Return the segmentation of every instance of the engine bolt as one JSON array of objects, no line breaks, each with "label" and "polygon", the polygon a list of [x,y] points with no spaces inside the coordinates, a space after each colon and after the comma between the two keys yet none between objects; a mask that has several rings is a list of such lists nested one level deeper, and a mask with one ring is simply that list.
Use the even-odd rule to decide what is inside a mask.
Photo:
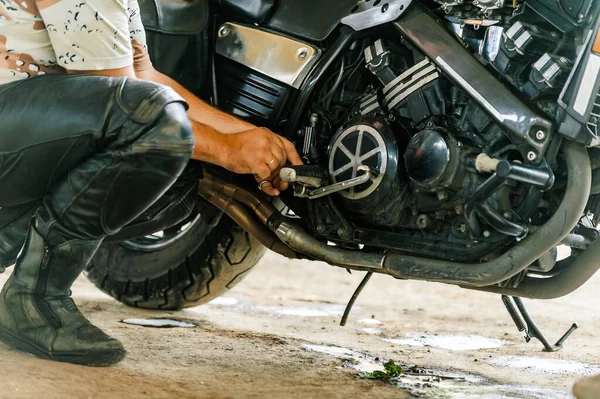
[{"label": "engine bolt", "polygon": [[298,50],[297,57],[300,61],[304,61],[308,56],[308,51],[306,48],[302,48]]},{"label": "engine bolt", "polygon": [[536,154],[532,151],[530,151],[529,153],[528,151],[527,158],[529,161],[533,161],[537,158]]},{"label": "engine bolt", "polygon": [[428,216],[423,214],[418,217],[416,223],[418,228],[422,230],[423,230],[429,227],[430,223],[429,217]]},{"label": "engine bolt", "polygon": [[486,229],[483,233],[483,235],[485,238],[489,238],[491,236],[491,232],[487,230]]},{"label": "engine bolt", "polygon": [[542,130],[538,130],[536,133],[536,139],[540,141],[543,141],[546,137],[546,133]]},{"label": "engine bolt", "polygon": [[512,218],[512,214],[510,212],[506,212],[502,215],[507,219],[511,219]]},{"label": "engine bolt", "polygon": [[448,199],[448,194],[446,193],[447,192],[441,191],[437,193],[437,196],[440,201],[444,201]]},{"label": "engine bolt", "polygon": [[228,36],[230,32],[230,28],[227,26],[223,26],[219,31],[219,35],[220,37],[224,37]]}]

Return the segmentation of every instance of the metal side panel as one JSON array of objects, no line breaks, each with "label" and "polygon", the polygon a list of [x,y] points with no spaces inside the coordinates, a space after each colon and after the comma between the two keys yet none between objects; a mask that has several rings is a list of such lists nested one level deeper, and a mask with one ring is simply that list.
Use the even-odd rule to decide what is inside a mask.
[{"label": "metal side panel", "polygon": [[351,14],[341,19],[341,23],[349,26],[358,31],[385,24],[397,20],[412,2],[412,0],[396,0],[381,2],[372,2],[369,0],[362,0],[351,10]]},{"label": "metal side panel", "polygon": [[298,89],[312,68],[321,56],[321,50],[315,46],[257,28],[231,23],[225,23],[219,29],[216,44],[216,53],[237,62],[278,81]]}]

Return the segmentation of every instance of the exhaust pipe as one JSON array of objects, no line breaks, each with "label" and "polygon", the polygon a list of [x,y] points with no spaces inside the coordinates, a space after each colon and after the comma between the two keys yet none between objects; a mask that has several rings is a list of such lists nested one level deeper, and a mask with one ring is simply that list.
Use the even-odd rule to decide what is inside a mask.
[{"label": "exhaust pipe", "polygon": [[[562,148],[568,171],[568,183],[564,198],[557,211],[548,222],[496,259],[482,264],[468,264],[422,258],[395,253],[379,254],[352,251],[330,246],[317,240],[302,228],[282,217],[271,204],[266,203],[257,196],[234,185],[210,175],[201,181],[201,186],[205,185],[222,197],[234,199],[253,209],[262,223],[270,228],[280,240],[295,251],[340,267],[388,274],[396,278],[448,283],[470,288],[518,296],[543,297],[546,290],[540,288],[553,279],[536,280],[527,278],[522,287],[509,292],[495,285],[515,276],[565,239],[577,224],[585,209],[590,192],[591,180],[591,170],[589,157],[585,146],[571,142],[565,142]],[[578,283],[567,284],[568,288],[557,291],[559,293],[582,284],[600,267],[600,262],[593,261],[600,253],[600,243],[595,243],[583,255],[578,258],[569,270],[568,277],[555,276],[556,285],[563,284],[566,278]],[[231,211],[224,210],[229,215]]]},{"label": "exhaust pipe", "polygon": [[[298,258],[297,254],[293,249],[281,242],[279,238],[263,224],[260,223],[247,207],[234,199],[212,190],[205,185],[202,181],[198,189],[199,194],[208,201],[230,217],[236,223],[257,240],[265,247],[285,257],[293,259]],[[277,210],[273,207],[273,214]]]},{"label": "exhaust pipe", "polygon": [[565,195],[558,209],[548,222],[499,257],[486,263],[471,265],[445,261],[426,259],[398,254],[391,254],[386,257],[384,267],[387,273],[397,278],[423,280],[448,283],[464,286],[482,287],[495,285],[502,282],[519,273],[564,240],[576,225],[583,214],[590,194],[591,178],[591,169],[589,157],[586,148],[582,145],[572,142],[565,142],[562,146],[568,172],[568,181]]}]

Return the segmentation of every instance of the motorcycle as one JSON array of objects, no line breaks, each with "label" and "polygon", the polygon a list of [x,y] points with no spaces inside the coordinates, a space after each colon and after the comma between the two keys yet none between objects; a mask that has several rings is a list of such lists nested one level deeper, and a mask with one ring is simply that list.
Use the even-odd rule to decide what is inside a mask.
[{"label": "motorcycle", "polygon": [[[192,162],[175,185],[155,205],[101,248],[85,273],[97,286],[125,304],[150,309],[179,309],[208,302],[236,285],[269,249],[289,258],[308,259],[367,273],[344,314],[344,323],[355,299],[374,272],[405,280],[423,280],[500,294],[517,327],[531,338],[538,338],[548,351],[557,350],[578,325],[574,324],[556,344],[550,344],[528,313],[521,298],[552,299],[571,293],[587,281],[600,267],[600,241],[597,227],[600,211],[600,0],[531,0],[199,0],[157,1],[139,0],[155,67],[179,81],[214,106],[285,136],[295,144],[306,165],[282,168],[280,177],[293,187],[273,201],[260,192],[252,179]],[[562,259],[557,256],[559,246],[570,252]]]}]

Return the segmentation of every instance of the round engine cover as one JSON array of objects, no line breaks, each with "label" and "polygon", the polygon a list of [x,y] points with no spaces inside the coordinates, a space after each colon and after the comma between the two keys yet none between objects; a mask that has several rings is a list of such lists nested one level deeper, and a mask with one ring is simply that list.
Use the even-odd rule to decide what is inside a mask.
[{"label": "round engine cover", "polygon": [[434,130],[425,130],[418,133],[411,138],[404,156],[406,169],[410,178],[416,182],[428,186],[434,186],[444,177],[450,162],[450,149],[444,137],[438,132]]},{"label": "round engine cover", "polygon": [[[374,192],[380,185],[388,169],[388,158],[390,154],[384,136],[389,128],[376,118],[364,117],[344,125],[331,142],[329,150],[329,173],[335,183],[348,180],[357,177],[359,173],[358,168],[363,165],[371,168],[375,174],[371,181],[357,187],[339,193],[346,199],[357,200],[365,198]],[[397,149],[392,160],[397,162]]]},{"label": "round engine cover", "polygon": [[363,116],[350,121],[340,128],[331,141],[328,152],[329,160],[328,170],[333,181],[337,183],[359,176],[359,166],[369,166],[373,174],[371,180],[359,186],[343,191],[339,193],[344,200],[345,208],[373,224],[382,225],[395,225],[404,206],[407,193],[406,173],[399,169],[398,145],[394,134],[388,125],[379,119],[367,116]]}]

